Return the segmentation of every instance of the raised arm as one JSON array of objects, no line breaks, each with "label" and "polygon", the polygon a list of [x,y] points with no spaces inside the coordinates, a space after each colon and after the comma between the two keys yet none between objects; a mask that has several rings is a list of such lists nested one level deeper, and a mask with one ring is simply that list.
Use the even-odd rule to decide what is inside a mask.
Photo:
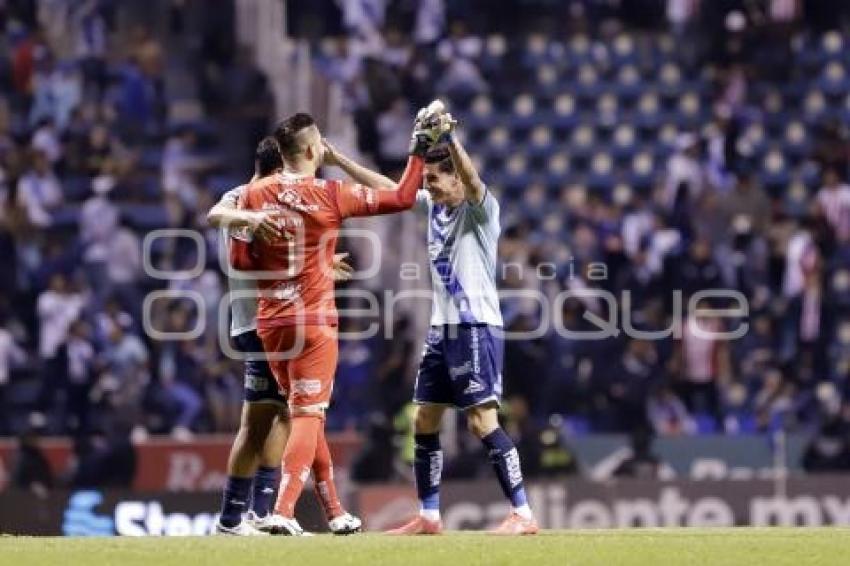
[{"label": "raised arm", "polygon": [[324,138],[322,141],[325,150],[324,163],[327,165],[335,165],[344,171],[350,178],[356,182],[369,187],[384,189],[396,189],[397,185],[393,180],[356,162],[341,152]]},{"label": "raised arm", "polygon": [[485,196],[486,189],[471,159],[457,138],[453,135],[449,135],[449,140],[448,147],[454,167],[464,187],[466,200],[476,205],[481,203]]}]

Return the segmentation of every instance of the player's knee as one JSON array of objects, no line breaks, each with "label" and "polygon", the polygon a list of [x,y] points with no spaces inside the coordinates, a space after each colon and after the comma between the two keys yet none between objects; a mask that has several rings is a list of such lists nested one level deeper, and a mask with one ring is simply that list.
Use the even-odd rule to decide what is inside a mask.
[{"label": "player's knee", "polygon": [[482,438],[488,435],[496,429],[499,425],[497,412],[495,408],[490,405],[485,407],[474,407],[466,412],[468,430],[476,437]]},{"label": "player's knee", "polygon": [[414,432],[417,434],[431,434],[439,432],[441,417],[441,412],[436,411],[429,407],[417,407],[414,419]]}]

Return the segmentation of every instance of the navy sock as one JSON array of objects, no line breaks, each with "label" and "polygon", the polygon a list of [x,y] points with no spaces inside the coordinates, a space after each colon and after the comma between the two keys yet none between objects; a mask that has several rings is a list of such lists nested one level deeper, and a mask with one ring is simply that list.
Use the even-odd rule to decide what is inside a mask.
[{"label": "navy sock", "polygon": [[443,461],[443,455],[438,434],[417,434],[413,437],[415,441],[414,462],[414,471],[418,496],[423,510],[439,511],[439,492]]},{"label": "navy sock", "polygon": [[518,508],[527,504],[527,499],[523,484],[523,480],[518,452],[509,436],[502,429],[498,428],[481,439],[488,451],[489,458],[495,470],[499,483],[506,498],[510,500],[513,507]]},{"label": "navy sock", "polygon": [[220,517],[221,524],[226,527],[233,527],[237,525],[241,522],[243,513],[248,510],[248,506],[253,478],[244,478],[232,476],[228,476],[222,500],[222,505]]},{"label": "navy sock", "polygon": [[257,471],[254,477],[253,488],[252,509],[257,516],[262,517],[268,515],[275,500],[280,477],[280,467],[275,468],[260,466]]}]

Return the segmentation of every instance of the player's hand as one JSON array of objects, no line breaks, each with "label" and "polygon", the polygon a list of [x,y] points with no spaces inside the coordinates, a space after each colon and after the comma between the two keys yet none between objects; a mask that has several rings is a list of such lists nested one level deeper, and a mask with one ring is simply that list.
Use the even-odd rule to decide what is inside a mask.
[{"label": "player's hand", "polygon": [[343,282],[351,280],[353,277],[354,270],[352,266],[345,261],[349,257],[349,253],[339,253],[334,255],[332,267],[332,274],[334,282]]},{"label": "player's hand", "polygon": [[275,241],[283,236],[282,232],[277,222],[276,218],[278,213],[270,211],[246,211],[246,218],[248,227],[252,234],[267,242]]},{"label": "player's hand", "polygon": [[339,152],[326,138],[322,138],[322,143],[324,150],[323,160],[323,164],[331,166],[338,165],[339,161],[338,158]]}]

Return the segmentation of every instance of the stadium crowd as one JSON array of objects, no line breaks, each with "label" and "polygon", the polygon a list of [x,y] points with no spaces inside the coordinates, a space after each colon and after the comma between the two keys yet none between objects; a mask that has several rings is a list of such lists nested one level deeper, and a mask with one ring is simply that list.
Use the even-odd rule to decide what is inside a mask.
[{"label": "stadium crowd", "polygon": [[[313,42],[316,69],[341,87],[358,129],[358,148],[391,175],[402,165],[414,109],[438,95],[448,101],[486,182],[502,199],[501,287],[536,292],[559,312],[544,312],[536,302],[507,297],[502,305],[509,331],[529,331],[553,316],[571,331],[592,331],[588,317],[623,320],[623,292],[631,292],[632,324],[641,331],[659,331],[696,315],[676,308],[676,290],[687,298],[705,289],[735,289],[747,299],[747,319],[703,317],[696,323],[717,331],[750,324],[745,337],[732,341],[705,339],[684,323],[682,336],[648,340],[625,333],[597,340],[574,340],[556,332],[506,343],[505,415],[524,449],[541,455],[565,433],[652,431],[658,435],[822,430],[843,441],[840,466],[847,466],[850,425],[850,202],[846,59],[846,7],[813,0],[643,2],[636,12],[625,2],[470,2],[362,0],[288,3],[291,31]],[[235,46],[229,10],[194,11],[190,3],[163,1],[165,20],[129,29],[123,21],[149,21],[156,9],[124,19],[123,11],[140,9],[107,0],[48,2],[0,1],[0,249],[0,436],[38,427],[48,433],[171,433],[186,439],[194,432],[234,430],[241,400],[241,367],[221,354],[217,329],[218,305],[225,286],[216,258],[217,234],[204,223],[204,214],[220,193],[245,178],[254,141],[274,119],[265,78]],[[341,342],[336,404],[328,424],[363,429],[382,448],[409,428],[410,359],[419,353],[411,338]],[[142,302],[151,290],[200,293],[207,322],[191,340],[155,341],[144,331]],[[190,300],[153,304],[151,326],[162,332],[190,332],[203,318]],[[142,268],[143,238],[157,228],[191,228],[202,233],[205,260],[195,278],[172,277],[204,260],[190,238],[151,241],[150,255],[163,277]],[[580,292],[589,289],[612,292],[616,304]],[[400,319],[394,335],[406,337],[410,320]],[[566,289],[577,293],[561,303],[554,299]],[[703,306],[730,307],[715,298]],[[548,458],[569,468],[568,458]]]}]

